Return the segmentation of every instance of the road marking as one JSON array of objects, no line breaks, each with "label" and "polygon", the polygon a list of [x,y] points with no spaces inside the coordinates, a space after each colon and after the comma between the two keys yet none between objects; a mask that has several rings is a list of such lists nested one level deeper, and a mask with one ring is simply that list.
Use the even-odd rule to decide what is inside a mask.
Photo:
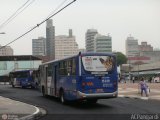
[{"label": "road marking", "polygon": [[118,95],[118,97],[124,97],[124,95]]},{"label": "road marking", "polygon": [[147,97],[140,97],[140,99],[146,100],[150,99]]},{"label": "road marking", "polygon": [[33,113],[34,115],[38,113],[40,111],[38,107],[34,106],[36,110],[37,111]]}]

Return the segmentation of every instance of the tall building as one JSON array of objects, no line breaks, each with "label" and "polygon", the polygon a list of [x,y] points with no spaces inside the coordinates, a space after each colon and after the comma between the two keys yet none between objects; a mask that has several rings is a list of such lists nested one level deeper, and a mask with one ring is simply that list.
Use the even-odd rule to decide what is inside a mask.
[{"label": "tall building", "polygon": [[72,31],[70,28],[69,32],[69,36],[65,35],[60,35],[55,37],[55,51],[56,51],[55,55],[55,59],[60,59],[71,56],[77,54],[78,54],[79,50],[78,48],[78,44],[76,43],[75,36],[72,35]]},{"label": "tall building", "polygon": [[50,59],[51,60],[55,59],[55,27],[53,26],[52,19],[48,19],[50,20],[47,20],[46,27],[46,54]]},{"label": "tall building", "polygon": [[153,47],[150,45],[146,43],[148,42],[141,42],[141,45],[139,45],[139,51],[143,52],[144,50],[144,52],[147,51],[153,51]]},{"label": "tall building", "polygon": [[139,51],[138,44],[138,40],[131,36],[129,36],[128,38],[127,36],[126,45],[126,56],[129,57],[139,56]]},{"label": "tall building", "polygon": [[94,50],[94,39],[96,34],[98,34],[97,30],[95,29],[88,29],[85,35],[85,40],[86,48],[86,52],[93,52]]},{"label": "tall building", "polygon": [[96,34],[94,38],[94,52],[112,52],[112,41],[110,36],[108,34],[108,36],[97,34]]},{"label": "tall building", "polygon": [[[8,56],[11,55],[9,56],[13,55],[13,50],[10,46],[6,46],[4,47],[0,45],[0,49],[1,47],[0,52],[0,56]],[[2,47],[4,48],[1,48]]]},{"label": "tall building", "polygon": [[32,39],[32,55],[40,55],[45,56],[46,54],[46,39],[44,37],[40,37],[37,39]]}]

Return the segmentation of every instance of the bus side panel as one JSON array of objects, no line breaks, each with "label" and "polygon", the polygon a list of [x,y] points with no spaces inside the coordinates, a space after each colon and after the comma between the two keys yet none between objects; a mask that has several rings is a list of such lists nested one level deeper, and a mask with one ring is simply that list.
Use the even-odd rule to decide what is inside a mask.
[{"label": "bus side panel", "polygon": [[41,87],[41,91],[42,93],[44,89],[44,93],[47,94],[47,87],[46,82],[47,84],[46,74],[46,70],[45,66],[40,66],[40,83]]},{"label": "bus side panel", "polygon": [[76,77],[74,76],[70,76],[66,77],[60,77],[60,78],[57,83],[58,88],[58,92],[57,90],[58,94],[61,94],[59,93],[61,88],[62,90],[63,88],[64,95],[66,96],[64,96],[66,100],[75,100],[76,98]]},{"label": "bus side panel", "polygon": [[58,91],[57,92],[59,96],[60,92],[59,94],[61,88],[62,88],[64,92],[64,96],[66,100],[76,100],[77,98],[77,80],[78,76],[77,78],[78,72],[77,67],[78,61],[76,60],[78,60],[76,56],[75,60],[76,64],[75,62],[76,67],[75,70],[76,68],[75,73],[76,71],[75,75],[70,75],[70,73],[68,73],[68,75],[63,76],[59,76],[58,80],[57,81],[57,87]]}]

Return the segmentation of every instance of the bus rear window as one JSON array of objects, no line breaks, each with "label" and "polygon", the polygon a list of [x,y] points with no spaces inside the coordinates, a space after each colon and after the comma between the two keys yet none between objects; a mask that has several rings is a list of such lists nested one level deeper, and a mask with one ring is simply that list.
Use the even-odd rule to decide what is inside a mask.
[{"label": "bus rear window", "polygon": [[115,64],[114,59],[112,56],[83,56],[82,58],[82,62],[85,70],[88,71],[109,71],[113,70],[114,64]]}]

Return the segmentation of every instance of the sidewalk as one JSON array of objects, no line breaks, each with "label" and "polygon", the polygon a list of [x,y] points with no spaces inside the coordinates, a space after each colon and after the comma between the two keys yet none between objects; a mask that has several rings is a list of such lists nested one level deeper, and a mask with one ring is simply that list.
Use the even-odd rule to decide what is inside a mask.
[{"label": "sidewalk", "polygon": [[140,88],[138,83],[119,83],[118,87],[120,88],[118,88],[119,92],[119,97],[123,97],[136,98],[149,100],[148,99],[160,100],[160,83],[147,83],[147,84],[150,88],[150,90],[149,97],[145,97],[145,94],[143,98],[143,96],[141,96],[140,92]]},{"label": "sidewalk", "polygon": [[18,101],[12,100],[8,98],[3,98],[5,97],[0,96],[0,120],[32,120],[38,118],[46,113],[45,112],[43,109],[42,109],[35,106],[24,103]]}]

